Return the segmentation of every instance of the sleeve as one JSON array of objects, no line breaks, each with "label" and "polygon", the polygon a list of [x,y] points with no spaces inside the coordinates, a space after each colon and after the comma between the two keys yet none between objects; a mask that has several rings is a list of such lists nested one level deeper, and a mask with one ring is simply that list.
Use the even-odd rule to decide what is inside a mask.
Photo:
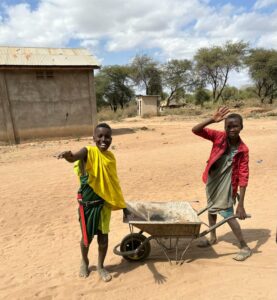
[{"label": "sleeve", "polygon": [[215,130],[207,128],[202,129],[200,132],[195,133],[194,131],[194,134],[199,136],[203,138],[211,141],[214,142],[216,138],[220,132],[220,131]]},{"label": "sleeve", "polygon": [[248,185],[249,173],[249,151],[245,151],[243,155],[240,162],[239,167],[239,186],[244,187],[245,187]]}]

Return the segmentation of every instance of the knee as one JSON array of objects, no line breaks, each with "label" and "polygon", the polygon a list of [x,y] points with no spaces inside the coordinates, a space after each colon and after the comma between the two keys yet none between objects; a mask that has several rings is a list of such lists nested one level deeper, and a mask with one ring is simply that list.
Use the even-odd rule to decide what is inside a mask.
[{"label": "knee", "polygon": [[[80,246],[82,247],[86,247],[85,246],[84,242],[83,237],[80,242]],[[92,240],[91,238],[89,239],[88,240],[88,246],[91,244]]]},{"label": "knee", "polygon": [[98,242],[99,248],[106,248],[108,245],[108,235],[106,234],[100,234],[102,235],[98,235]]}]

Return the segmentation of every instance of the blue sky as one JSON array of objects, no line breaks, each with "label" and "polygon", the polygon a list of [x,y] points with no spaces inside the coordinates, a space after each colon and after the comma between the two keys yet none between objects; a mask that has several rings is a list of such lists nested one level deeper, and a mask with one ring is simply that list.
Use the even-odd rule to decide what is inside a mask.
[{"label": "blue sky", "polygon": [[[161,63],[173,58],[181,59],[186,58],[190,60],[199,48],[222,44],[229,40],[234,41],[244,40],[249,43],[252,47],[277,48],[277,0],[248,0],[244,1],[234,0],[188,0],[139,0],[139,6],[137,0],[27,0],[0,0],[0,45],[47,47],[85,47],[98,58],[102,65],[129,63],[136,54],[148,54]],[[246,71],[232,74],[230,84],[239,86],[249,83],[249,78]]]}]

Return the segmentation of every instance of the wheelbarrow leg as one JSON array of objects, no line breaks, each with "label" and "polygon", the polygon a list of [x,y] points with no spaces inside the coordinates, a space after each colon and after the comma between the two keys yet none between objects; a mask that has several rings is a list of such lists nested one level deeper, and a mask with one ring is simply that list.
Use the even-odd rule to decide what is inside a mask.
[{"label": "wheelbarrow leg", "polygon": [[178,263],[178,246],[179,238],[176,238],[175,251],[175,256],[176,266]]},{"label": "wheelbarrow leg", "polygon": [[160,247],[162,250],[164,254],[167,258],[171,266],[172,264],[172,262],[168,255],[164,246],[159,240],[160,239],[156,238],[155,239],[157,243]]},{"label": "wheelbarrow leg", "polygon": [[181,266],[183,264],[185,260],[183,258],[185,254],[191,245],[193,241],[195,238],[196,237],[192,237],[185,249],[182,253],[179,263]]}]

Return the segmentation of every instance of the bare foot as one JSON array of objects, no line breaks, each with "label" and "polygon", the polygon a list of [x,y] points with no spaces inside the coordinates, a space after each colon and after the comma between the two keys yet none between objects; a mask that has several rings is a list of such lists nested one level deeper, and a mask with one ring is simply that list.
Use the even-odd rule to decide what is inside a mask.
[{"label": "bare foot", "polygon": [[98,271],[99,275],[104,282],[107,282],[111,280],[112,278],[112,277],[109,272],[105,269],[103,268],[99,268]]},{"label": "bare foot", "polygon": [[252,253],[251,249],[247,246],[245,247],[243,247],[237,254],[233,259],[237,261],[243,261],[245,260],[252,255]]},{"label": "bare foot", "polygon": [[203,248],[209,247],[217,243],[217,239],[216,238],[214,239],[209,239],[211,240],[205,239],[207,240],[201,240],[197,245],[198,247]]},{"label": "bare foot", "polygon": [[87,261],[86,263],[82,258],[81,262],[79,274],[80,277],[88,277],[89,273],[88,268],[89,262]]}]

